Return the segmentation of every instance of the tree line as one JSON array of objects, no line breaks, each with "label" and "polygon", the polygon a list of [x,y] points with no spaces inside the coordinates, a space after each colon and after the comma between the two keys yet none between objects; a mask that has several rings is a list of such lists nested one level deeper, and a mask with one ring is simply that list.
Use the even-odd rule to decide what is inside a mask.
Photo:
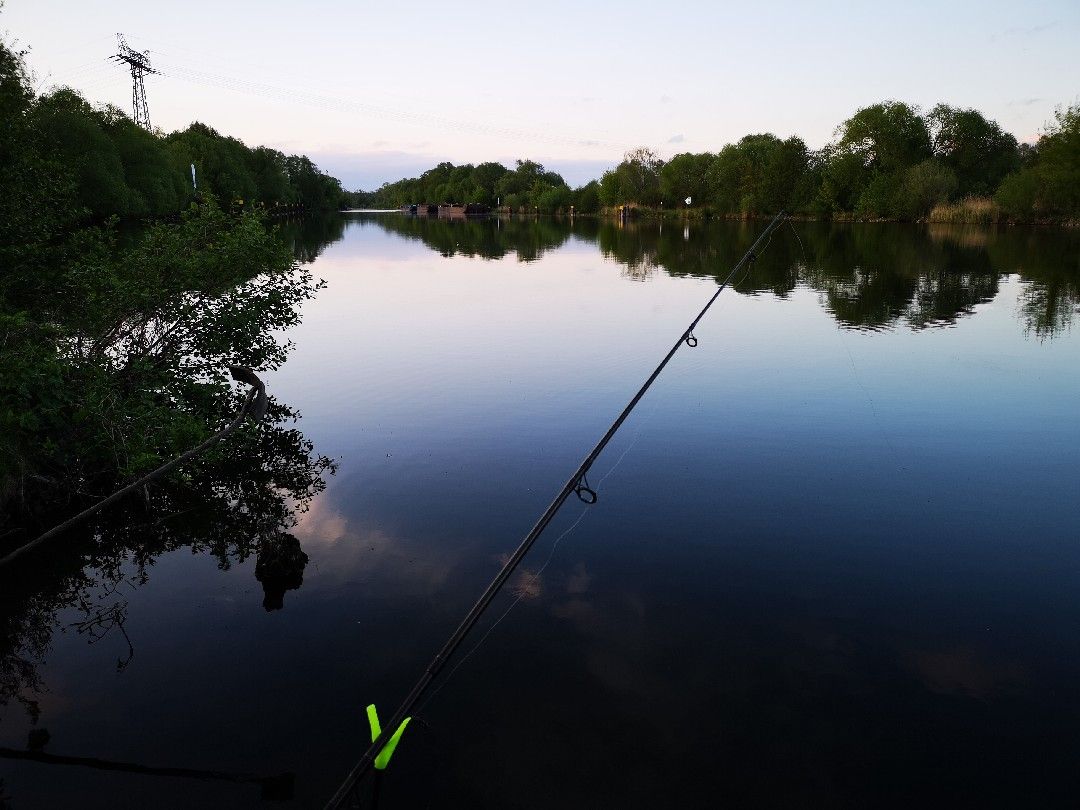
[{"label": "tree line", "polygon": [[[240,364],[264,373],[283,363],[290,345],[279,335],[299,320],[301,303],[314,295],[320,284],[294,258],[289,242],[269,228],[257,202],[333,206],[340,189],[305,159],[245,147],[200,125],[166,136],[144,132],[116,110],[95,110],[70,90],[35,96],[21,54],[0,41],[0,542],[0,557],[157,466],[197,445],[234,417],[243,395],[227,382],[227,365]],[[74,628],[122,626],[124,606],[105,595],[148,579],[155,557],[181,547],[215,556],[222,569],[253,556],[266,610],[282,607],[285,592],[300,585],[307,559],[291,531],[296,515],[321,489],[333,466],[295,426],[299,413],[272,396],[265,420],[240,426],[228,439],[100,514],[66,532],[43,553],[0,568],[0,705],[22,703],[32,723],[39,717],[37,693],[45,687],[38,670],[64,609],[75,610]],[[149,217],[139,228],[120,228],[117,216]],[[201,198],[194,199],[190,182],[191,162],[196,162]]]},{"label": "tree line", "polygon": [[497,163],[456,165],[443,163],[417,177],[388,183],[373,192],[357,192],[348,199],[352,205],[394,207],[421,202],[498,203],[513,210],[543,213],[588,213],[623,205],[660,210],[690,209],[720,216],[752,216],[784,210],[817,218],[914,220],[931,216],[944,219],[1074,219],[1080,216],[1080,105],[1059,109],[1036,145],[1022,144],[977,110],[939,104],[926,112],[904,102],[886,101],[859,109],[838,127],[833,141],[816,151],[796,136],[784,139],[772,134],[750,134],[716,152],[680,153],[665,161],[651,148],[636,148],[598,179],[572,190],[561,176],[532,161],[518,161],[514,170]]},{"label": "tree line", "polygon": [[[0,43],[0,333],[0,550],[10,543],[24,542],[64,513],[113,492],[122,484],[199,443],[235,412],[239,395],[228,382],[227,365],[239,364],[264,372],[283,363],[289,346],[278,335],[299,319],[299,305],[314,295],[319,283],[296,262],[288,244],[266,227],[264,212],[238,195],[277,186],[279,194],[263,200],[319,200],[302,173],[285,176],[266,163],[262,176],[254,170],[259,152],[198,126],[167,137],[144,132],[116,112],[96,111],[68,90],[35,97],[21,54]],[[313,492],[327,466],[296,429],[278,425],[296,415],[283,403],[272,401],[267,422],[237,430],[231,446],[244,443],[267,476],[246,495],[285,520],[291,508],[275,491]],[[203,482],[184,496],[197,500],[209,493],[229,454],[208,454],[185,470],[181,490]],[[183,174],[196,159],[206,178],[207,192],[180,213],[176,208],[192,198]],[[135,230],[118,228],[118,214],[164,215]],[[177,481],[144,492],[148,505]]]},{"label": "tree line", "polygon": [[518,160],[512,170],[497,162],[458,165],[448,162],[441,163],[416,178],[408,178],[385,184],[373,192],[351,192],[346,201],[353,207],[397,208],[418,203],[474,203],[494,208],[498,206],[517,211],[549,214],[574,211],[593,214],[600,210],[599,184],[595,181],[577,189],[571,189],[562,176],[531,160]]},{"label": "tree line", "polygon": [[126,218],[153,218],[178,214],[200,195],[212,196],[224,209],[260,205],[270,209],[283,206],[314,210],[337,210],[343,205],[344,195],[340,182],[322,171],[306,156],[288,155],[265,146],[250,148],[236,138],[224,136],[205,124],[195,122],[183,130],[167,134],[146,131],[121,110],[113,106],[95,107],[71,88],[61,88],[41,96],[29,96],[21,117],[29,143],[41,158],[64,168],[73,187],[75,204],[90,218],[100,220],[113,215]]}]

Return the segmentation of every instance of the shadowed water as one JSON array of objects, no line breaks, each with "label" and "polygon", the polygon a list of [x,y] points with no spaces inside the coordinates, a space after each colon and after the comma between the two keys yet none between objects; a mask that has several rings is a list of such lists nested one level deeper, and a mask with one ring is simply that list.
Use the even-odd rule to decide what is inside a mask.
[{"label": "shadowed water", "polygon": [[[1080,362],[1080,235],[1072,232],[920,226],[799,224],[779,230],[750,272],[725,293],[650,392],[590,473],[598,504],[569,503],[464,646],[467,656],[416,715],[381,786],[380,807],[960,807],[1075,806],[1080,745]],[[296,429],[338,468],[291,529],[253,547],[254,520],[187,522],[117,533],[117,551],[30,568],[2,596],[0,746],[25,750],[29,732],[48,728],[47,754],[262,777],[295,773],[294,807],[321,807],[367,744],[364,705],[374,701],[385,719],[541,511],[764,225],[760,223],[629,224],[524,220],[437,221],[383,214],[291,223],[282,233],[328,286],[306,308],[289,362],[266,380],[271,393],[303,413]],[[260,785],[0,758],[1,793],[13,807],[246,807],[260,805]],[[258,480],[258,471],[238,465],[237,480]]]}]

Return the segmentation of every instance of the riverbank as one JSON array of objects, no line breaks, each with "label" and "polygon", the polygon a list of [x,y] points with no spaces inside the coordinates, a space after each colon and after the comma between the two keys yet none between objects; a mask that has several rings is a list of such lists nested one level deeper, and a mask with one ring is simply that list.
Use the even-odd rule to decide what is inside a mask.
[{"label": "riverbank", "polygon": [[[789,217],[797,221],[814,222],[899,222],[912,221],[918,223],[979,225],[1024,225],[1048,227],[1080,228],[1080,219],[1047,217],[1027,219],[1011,218],[993,200],[983,197],[972,197],[953,203],[935,205],[926,216],[914,220],[880,217],[871,218],[858,216],[851,212],[834,212],[830,214],[816,214],[804,212],[791,213]],[[748,220],[769,219],[775,214],[767,213],[740,213],[718,212],[708,206],[667,208],[629,205],[602,208],[598,216],[620,219],[707,220]]]}]

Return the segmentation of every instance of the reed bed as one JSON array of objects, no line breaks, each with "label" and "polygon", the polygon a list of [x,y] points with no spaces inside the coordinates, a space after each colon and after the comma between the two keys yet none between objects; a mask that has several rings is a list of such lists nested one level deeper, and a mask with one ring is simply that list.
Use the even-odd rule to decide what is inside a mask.
[{"label": "reed bed", "polygon": [[940,204],[934,206],[925,220],[931,223],[966,224],[988,225],[998,223],[1005,220],[1004,214],[998,205],[991,199],[984,197],[968,197],[956,203]]}]

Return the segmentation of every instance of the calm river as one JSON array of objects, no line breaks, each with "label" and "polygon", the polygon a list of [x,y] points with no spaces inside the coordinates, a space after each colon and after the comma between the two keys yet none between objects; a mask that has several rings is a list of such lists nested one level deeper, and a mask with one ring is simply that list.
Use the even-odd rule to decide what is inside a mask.
[{"label": "calm river", "polygon": [[[381,786],[380,808],[1076,807],[1080,780],[1080,233],[917,226],[799,224],[781,229],[750,274],[722,296],[625,425],[589,475],[599,503],[569,501],[471,637],[407,731]],[[0,707],[0,777],[10,808],[263,807],[258,784],[10,758],[34,729],[48,729],[47,754],[255,776],[295,773],[294,807],[321,807],[369,742],[364,706],[375,702],[385,719],[534,521],[764,224],[619,225],[592,221],[430,221],[354,213],[286,231],[325,288],[305,309],[287,365],[265,378],[271,393],[303,414],[296,426],[338,469],[293,530],[309,559],[296,581],[265,595],[252,557],[225,568],[215,556],[186,549],[158,555],[144,576],[86,568],[88,604],[3,603],[7,613],[46,612],[4,657],[3,677],[39,686]],[[119,620],[86,628],[90,607],[117,604]]]}]

